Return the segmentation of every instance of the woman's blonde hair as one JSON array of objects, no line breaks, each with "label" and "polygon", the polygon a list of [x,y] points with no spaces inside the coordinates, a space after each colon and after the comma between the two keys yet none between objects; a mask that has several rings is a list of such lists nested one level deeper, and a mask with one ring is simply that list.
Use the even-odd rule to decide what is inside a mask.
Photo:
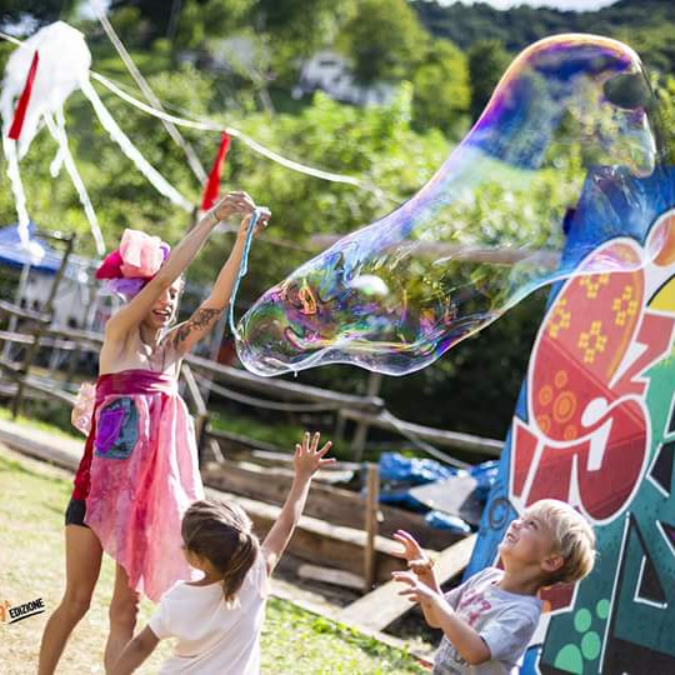
[{"label": "woman's blonde hair", "polygon": [[596,554],[595,546],[596,542],[595,533],[586,518],[567,503],[553,499],[545,499],[536,502],[526,509],[526,514],[539,519],[546,524],[552,535],[554,552],[564,559],[562,567],[555,572],[550,580],[551,583],[571,583],[579,581],[587,576],[592,570],[595,562]]},{"label": "woman's blonde hair", "polygon": [[258,538],[252,531],[252,524],[250,519],[241,507],[233,503],[202,500],[193,503],[185,513],[182,524],[182,534],[184,545],[187,550],[208,560],[211,564],[223,577],[222,582],[225,601],[231,604],[240,589],[248,572],[256,560],[260,547]]}]

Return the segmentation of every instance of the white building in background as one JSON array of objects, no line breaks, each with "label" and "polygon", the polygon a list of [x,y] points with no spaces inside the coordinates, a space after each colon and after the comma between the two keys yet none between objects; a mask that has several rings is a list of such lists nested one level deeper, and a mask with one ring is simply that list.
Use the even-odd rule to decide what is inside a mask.
[{"label": "white building in background", "polygon": [[[116,298],[102,296],[97,292],[97,284],[92,280],[95,268],[94,262],[73,256],[69,262],[66,272],[60,282],[53,304],[53,318],[52,323],[55,327],[102,331],[104,325],[111,313],[120,303]],[[39,311],[43,309],[52,290],[54,275],[32,269],[28,276],[27,282],[20,299],[20,304],[28,309]]]},{"label": "white building in background", "polygon": [[209,48],[209,52],[213,64],[216,68],[236,72],[244,72],[255,78],[262,62],[269,58],[268,50],[264,48],[257,48],[255,42],[247,36],[234,36],[220,40],[211,40]]},{"label": "white building in background", "polygon": [[[320,90],[335,100],[360,106],[377,105],[385,105],[391,103],[397,91],[396,86],[386,82],[378,82],[365,87],[356,81],[348,59],[344,56],[329,49],[325,49],[316,53],[301,65],[299,81],[291,92],[293,98],[298,99]],[[270,55],[268,49],[247,36],[243,35],[220,39],[209,40],[208,55],[204,63],[208,68],[230,72],[247,73],[253,80],[265,76],[265,64],[269,62]],[[205,55],[194,52],[186,51],[178,56],[181,61],[198,65]]]},{"label": "white building in background", "polygon": [[357,83],[347,58],[330,50],[324,50],[317,53],[304,63],[301,69],[300,80],[291,93],[295,99],[299,99],[318,90],[324,91],[327,95],[336,100],[361,106],[390,104],[396,93],[396,86],[385,82],[376,83],[369,86],[364,86]]}]

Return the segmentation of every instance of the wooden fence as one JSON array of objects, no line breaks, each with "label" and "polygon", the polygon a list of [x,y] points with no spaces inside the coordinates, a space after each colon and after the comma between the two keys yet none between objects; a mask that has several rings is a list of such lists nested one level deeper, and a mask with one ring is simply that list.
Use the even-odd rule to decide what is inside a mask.
[{"label": "wooden fence", "polygon": [[[375,426],[402,434],[433,455],[457,464],[454,458],[437,449],[436,445],[481,458],[498,455],[501,442],[420,426],[397,419],[387,411],[384,402],[376,393],[379,386],[379,376],[370,378],[367,396],[355,396],[286,381],[264,378],[190,354],[181,365],[181,381],[184,396],[194,416],[202,471],[205,484],[250,500],[247,506],[258,527],[263,531],[270,526],[292,480],[292,472],[282,464],[290,457],[275,452],[276,448],[270,446],[267,452],[250,452],[266,444],[212,428],[209,423],[209,410],[204,393],[211,393],[256,407],[263,405],[273,410],[312,413],[331,411],[339,419],[356,422],[352,448],[356,459],[360,461],[369,426]],[[385,581],[400,562],[392,552],[392,534],[399,528],[412,530],[430,547],[443,551],[461,536],[431,528],[420,515],[378,503],[379,476],[376,465],[368,465],[365,495],[316,482],[306,508],[309,520],[294,538],[294,553],[314,564],[304,566],[304,573],[314,577],[345,578],[369,591],[376,583]],[[26,398],[49,400],[71,405],[75,402],[75,377],[79,356],[86,354],[98,355],[103,339],[101,334],[51,326],[48,314],[30,311],[0,300],[0,326],[7,317],[15,317],[16,330],[0,330],[0,342],[11,345],[15,357],[0,360],[0,395],[12,398],[12,410],[18,415]],[[34,363],[41,350],[68,354],[66,374],[56,372],[59,359],[49,358],[50,368],[40,374]],[[245,456],[262,459],[263,466],[249,461],[233,461],[232,450],[242,446],[251,449]],[[401,610],[400,606],[387,600],[386,620]],[[207,456],[217,459],[217,465],[206,461]],[[331,567],[333,571],[317,567],[317,563]],[[225,457],[220,446],[229,447]],[[362,465],[354,464],[348,468],[360,469]]]},{"label": "wooden fence", "polygon": [[[351,451],[356,461],[360,461],[370,427],[382,428],[402,435],[430,454],[456,465],[460,463],[439,447],[481,459],[498,456],[502,446],[500,441],[423,426],[400,420],[387,411],[383,400],[375,393],[379,385],[379,376],[371,377],[369,393],[364,396],[351,395],[279,379],[263,378],[242,370],[190,354],[182,363],[181,378],[189,405],[194,413],[200,451],[209,446],[217,457],[219,452],[212,441],[232,440],[232,434],[211,429],[205,394],[211,393],[256,408],[264,407],[273,410],[309,413],[332,411],[338,420],[356,422]],[[0,330],[0,341],[22,348],[22,360],[0,358],[0,393],[12,396],[12,411],[19,414],[28,391],[31,397],[52,398],[71,405],[75,400],[72,382],[80,355],[87,353],[97,354],[104,339],[101,333],[50,326],[48,313],[30,311],[0,299],[0,320],[13,315],[19,323],[20,330]],[[54,367],[45,378],[34,375],[34,361],[40,350],[55,350],[69,354],[65,378],[56,376]]]}]

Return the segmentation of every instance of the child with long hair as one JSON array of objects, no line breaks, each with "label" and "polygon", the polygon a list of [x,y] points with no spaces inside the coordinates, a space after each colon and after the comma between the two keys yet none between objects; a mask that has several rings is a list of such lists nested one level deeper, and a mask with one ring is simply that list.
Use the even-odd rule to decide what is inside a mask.
[{"label": "child with long hair", "polygon": [[259,641],[264,615],[268,580],[285,549],[304,508],[312,477],[317,470],[335,460],[324,457],[332,445],[329,441],[319,450],[320,435],[306,433],[301,444],[297,444],[294,458],[295,476],[288,496],[279,516],[261,545],[252,530],[250,519],[237,504],[198,500],[186,512],[182,524],[183,548],[187,562],[205,575],[200,581],[178,583],[164,595],[158,608],[146,628],[128,643],[112,670],[110,675],[129,675],[144,662],[162,639],[173,637],[178,639],[173,657],[166,661],[160,671],[161,675],[253,675],[260,672],[260,652]]},{"label": "child with long hair", "polygon": [[[106,258],[97,273],[128,300],[107,322],[99,362],[99,374],[96,385],[87,439],[65,518],[66,586],[62,601],[47,621],[40,649],[38,674],[53,674],[72,631],[87,612],[98,579],[104,551],[116,561],[115,583],[110,608],[110,629],[104,653],[105,666],[109,670],[134,632],[141,591],[155,602],[179,579],[189,580],[192,572],[180,553],[180,520],[190,504],[203,496],[194,428],[188,410],[177,389],[181,362],[197,342],[207,336],[227,308],[242,259],[255,203],[245,192],[230,192],[208,212],[172,251],[157,237],[126,229],[120,247]],[[174,326],[184,274],[218,223],[237,214],[243,216],[234,246],[211,288],[210,295],[186,322]],[[270,212],[260,208],[256,232],[269,221]]]}]

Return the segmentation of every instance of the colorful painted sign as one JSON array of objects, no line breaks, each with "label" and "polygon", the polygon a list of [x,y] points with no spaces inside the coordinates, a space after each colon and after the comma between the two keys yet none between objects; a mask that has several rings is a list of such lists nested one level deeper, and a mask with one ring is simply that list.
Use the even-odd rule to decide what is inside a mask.
[{"label": "colorful painted sign", "polygon": [[[552,291],[547,312],[538,334],[500,466],[500,476],[490,496],[481,525],[478,542],[467,575],[496,562],[497,547],[510,521],[531,503],[548,496],[575,504],[595,525],[599,557],[592,575],[576,586],[560,587],[546,596],[548,608],[526,658],[522,673],[641,675],[675,673],[675,503],[673,471],[675,447],[675,170],[641,179],[603,169],[590,176],[570,228],[565,256],[575,257],[580,274],[559,283]],[[617,260],[617,272],[607,273],[607,261]],[[579,255],[593,241],[592,254]]]}]

